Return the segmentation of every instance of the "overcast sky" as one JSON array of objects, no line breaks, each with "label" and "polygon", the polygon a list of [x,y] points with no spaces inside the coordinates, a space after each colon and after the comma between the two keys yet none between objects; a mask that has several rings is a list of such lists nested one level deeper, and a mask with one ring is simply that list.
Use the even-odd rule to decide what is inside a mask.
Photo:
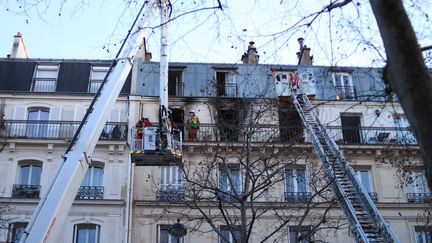
[{"label": "overcast sky", "polygon": [[[375,22],[367,6],[348,6],[343,11],[337,10],[330,15],[326,13],[318,17],[311,27],[300,27],[286,30],[307,14],[321,9],[326,0],[284,1],[228,1],[229,5],[224,7],[224,11],[214,10],[207,10],[183,16],[169,24],[170,61],[191,62],[205,62],[238,63],[242,54],[247,48],[249,41],[255,41],[262,63],[296,64],[296,54],[298,47],[297,38],[304,37],[314,56],[315,64],[369,66],[382,58],[375,48],[381,49],[381,42],[375,27]],[[136,15],[138,7],[136,3],[129,6],[126,1],[84,0],[75,5],[74,1],[68,1],[61,7],[56,0],[41,1],[48,3],[47,7],[40,5],[36,8],[24,3],[24,0],[12,1],[0,0],[0,56],[5,57],[10,53],[14,34],[22,32],[30,58],[41,58],[109,59],[114,57],[120,42]],[[217,1],[211,0],[191,1],[171,0],[174,9],[172,17],[189,10],[195,9],[203,1],[207,6],[214,6]],[[155,60],[159,59],[159,35],[158,28],[148,32],[149,48]],[[424,34],[420,41],[431,40],[431,22],[418,24]],[[422,11],[432,13],[431,4],[427,3]],[[150,26],[156,26],[159,22],[159,16],[155,16]],[[21,13],[23,9],[29,9],[26,14]]]}]

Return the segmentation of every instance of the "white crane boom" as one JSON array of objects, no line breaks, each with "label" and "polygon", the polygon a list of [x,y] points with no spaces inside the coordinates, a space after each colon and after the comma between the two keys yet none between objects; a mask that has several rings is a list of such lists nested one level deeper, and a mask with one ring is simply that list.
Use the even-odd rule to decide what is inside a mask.
[{"label": "white crane boom", "polygon": [[[158,6],[161,7],[161,15],[167,16],[166,9],[166,0],[156,0],[154,1],[145,1],[144,13],[140,12],[144,17],[137,21],[132,29],[136,33],[130,33],[129,37],[125,41],[126,46],[122,50],[119,58],[115,60],[116,64],[107,77],[106,83],[102,87],[99,97],[96,102],[93,109],[84,118],[82,123],[83,127],[77,131],[75,136],[78,140],[71,142],[70,149],[65,156],[65,161],[60,161],[61,164],[49,187],[41,199],[34,213],[32,218],[20,240],[20,243],[36,243],[55,242],[59,234],[79,188],[89,166],[94,149],[107,120],[110,109],[115,103],[131,69],[133,61],[137,54],[144,38],[145,28],[150,22],[153,16],[154,11]],[[161,24],[165,25],[167,21]]]}]

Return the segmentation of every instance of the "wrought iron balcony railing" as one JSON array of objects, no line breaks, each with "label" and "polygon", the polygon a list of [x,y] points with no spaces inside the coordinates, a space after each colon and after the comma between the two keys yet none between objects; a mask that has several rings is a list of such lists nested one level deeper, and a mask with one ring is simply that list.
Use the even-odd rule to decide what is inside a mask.
[{"label": "wrought iron balcony railing", "polygon": [[102,186],[80,186],[80,187],[76,196],[76,199],[87,200],[99,200],[103,199],[104,189],[104,187]]},{"label": "wrought iron balcony railing", "polygon": [[432,203],[432,193],[407,193],[407,201],[410,203]]},{"label": "wrought iron balcony railing", "polygon": [[230,190],[229,191],[223,192],[219,192],[216,194],[218,199],[219,199],[224,202],[232,203],[237,201],[236,197],[236,193],[238,195],[242,193],[241,191],[233,192],[235,191]]},{"label": "wrought iron balcony railing", "polygon": [[371,199],[374,203],[377,203],[378,201],[378,194],[375,192],[370,192],[368,193]]},{"label": "wrought iron balcony railing", "polygon": [[285,192],[285,200],[286,202],[295,203],[304,203],[310,201],[310,200],[312,196],[310,192]]},{"label": "wrought iron balcony railing", "polygon": [[54,92],[56,91],[56,87],[57,79],[53,78],[35,78],[33,81],[32,91],[35,92]]},{"label": "wrought iron balcony railing", "polygon": [[[181,132],[182,140],[186,142],[235,142],[270,143],[288,144],[293,143],[310,143],[310,139],[303,127],[284,126],[265,124],[257,124],[252,126],[240,125],[206,124],[201,123],[198,130],[192,131],[192,129],[188,129],[187,124],[176,124],[177,129]],[[413,133],[410,129],[406,128],[388,127],[362,127],[350,128],[338,126],[328,126],[327,130],[329,134],[338,144],[357,145],[416,145],[417,142]],[[158,125],[154,124],[150,127],[155,129],[150,131],[155,135],[148,137],[144,136],[142,139],[131,139],[129,144],[134,144],[137,148],[141,147],[145,149],[147,143],[145,139],[149,139],[151,146],[157,146],[157,142],[153,145],[158,138],[158,132],[157,134]],[[131,131],[131,137],[135,138],[136,131],[134,127]]]},{"label": "wrought iron balcony railing", "polygon": [[[2,131],[2,136],[9,138],[17,138],[40,139],[71,139],[81,123],[77,121],[50,121],[28,120],[4,120],[5,129]],[[119,122],[107,122],[100,136],[100,140],[126,140],[127,136],[127,123]]]},{"label": "wrought iron balcony railing", "polygon": [[156,192],[156,199],[159,201],[178,202],[184,201],[185,199],[185,192],[183,188],[171,187],[165,187],[167,188],[162,188]]},{"label": "wrought iron balcony railing", "polygon": [[355,86],[337,86],[335,87],[336,91],[336,99],[339,100],[357,100],[357,95]]},{"label": "wrought iron balcony railing", "polygon": [[40,190],[41,186],[39,185],[34,185],[18,184],[14,184],[12,190],[12,197],[15,198],[39,198]]},{"label": "wrought iron balcony railing", "polygon": [[227,83],[223,86],[217,87],[216,90],[216,96],[219,97],[237,97],[237,84],[233,83]]}]

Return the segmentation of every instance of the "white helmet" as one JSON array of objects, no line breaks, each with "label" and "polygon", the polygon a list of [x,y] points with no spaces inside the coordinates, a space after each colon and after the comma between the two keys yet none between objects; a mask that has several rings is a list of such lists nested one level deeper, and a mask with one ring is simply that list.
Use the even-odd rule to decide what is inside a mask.
[{"label": "white helmet", "polygon": [[195,111],[194,110],[190,110],[189,114],[190,113],[195,113]]}]

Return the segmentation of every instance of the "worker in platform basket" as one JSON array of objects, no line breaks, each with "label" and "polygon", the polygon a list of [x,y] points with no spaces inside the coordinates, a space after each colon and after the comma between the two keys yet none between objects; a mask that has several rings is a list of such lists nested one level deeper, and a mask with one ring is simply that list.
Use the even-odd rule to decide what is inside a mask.
[{"label": "worker in platform basket", "polygon": [[143,127],[147,127],[151,126],[151,124],[150,120],[146,117],[142,117],[136,124],[136,139],[142,139],[143,137]]},{"label": "worker in platform basket", "polygon": [[197,135],[197,130],[199,130],[200,121],[198,116],[196,115],[194,110],[190,110],[189,115],[189,119],[187,120],[188,126],[188,137],[190,141],[196,141]]}]

